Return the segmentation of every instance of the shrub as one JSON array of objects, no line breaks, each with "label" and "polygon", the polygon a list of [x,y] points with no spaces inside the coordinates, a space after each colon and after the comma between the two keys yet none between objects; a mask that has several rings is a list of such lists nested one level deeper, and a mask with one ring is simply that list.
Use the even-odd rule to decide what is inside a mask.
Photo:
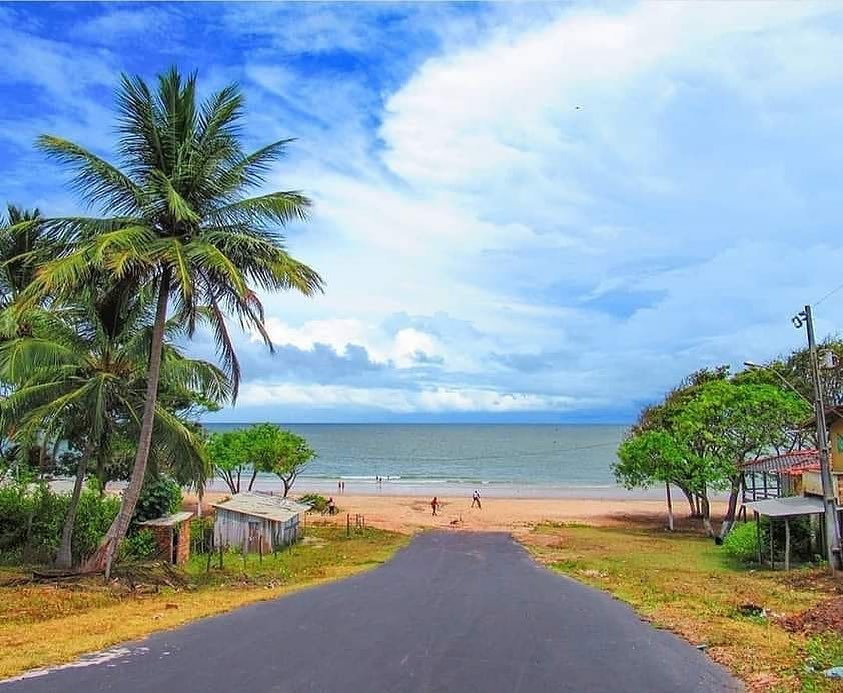
[{"label": "shrub", "polygon": [[[750,563],[757,560],[757,534],[756,523],[753,521],[736,525],[725,538],[723,544],[723,548],[727,555],[736,560],[746,563]],[[762,546],[765,546],[766,527],[762,522]]]},{"label": "shrub", "polygon": [[322,513],[326,510],[328,501],[324,496],[314,493],[308,493],[299,498],[300,502],[311,506],[311,510]]},{"label": "shrub", "polygon": [[178,511],[182,503],[182,493],[181,488],[177,482],[168,476],[147,476],[141,491],[132,520],[133,524],[157,518]]},{"label": "shrub", "polygon": [[120,507],[120,499],[114,496],[106,495],[102,496],[96,491],[84,490],[81,496],[74,525],[74,532],[72,542],[72,552],[74,561],[79,561],[93,553],[101,541],[118,512]]},{"label": "shrub", "polygon": [[[70,495],[66,493],[55,493],[44,484],[35,487],[22,484],[0,487],[0,551],[5,562],[45,563],[52,561],[60,543],[63,525],[69,505]],[[110,496],[101,497],[98,493],[85,489],[81,495],[74,526],[72,545],[73,559],[77,561],[93,552],[119,510],[120,500]]]},{"label": "shrub", "polygon": [[142,529],[127,537],[121,546],[119,558],[122,561],[139,561],[150,560],[156,557],[159,551],[159,547],[151,530],[147,529]]}]

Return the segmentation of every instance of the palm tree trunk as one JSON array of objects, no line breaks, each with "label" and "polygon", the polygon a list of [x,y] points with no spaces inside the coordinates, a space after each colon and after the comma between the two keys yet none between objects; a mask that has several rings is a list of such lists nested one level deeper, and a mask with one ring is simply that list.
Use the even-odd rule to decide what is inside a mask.
[{"label": "palm tree trunk", "polygon": [[160,281],[158,298],[150,348],[150,354],[146,397],[135,461],[129,483],[123,493],[121,507],[98,549],[85,566],[87,570],[96,571],[105,570],[107,579],[110,575],[112,561],[118,547],[125,537],[138,500],[145,476],[151,443],[157,399],[164,331],[166,319],[170,279],[169,271],[165,269]]},{"label": "palm tree trunk", "polygon": [[61,543],[56,556],[55,563],[58,568],[70,568],[72,564],[72,538],[75,521],[86,471],[91,452],[91,445],[87,443],[77,466],[76,476],[67,514],[63,525]]}]

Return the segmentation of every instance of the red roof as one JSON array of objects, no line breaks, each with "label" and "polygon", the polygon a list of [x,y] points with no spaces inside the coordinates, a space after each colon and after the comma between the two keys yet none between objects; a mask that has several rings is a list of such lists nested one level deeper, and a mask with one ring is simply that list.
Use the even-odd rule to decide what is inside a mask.
[{"label": "red roof", "polygon": [[818,450],[814,449],[807,450],[797,450],[779,455],[764,457],[740,465],[742,470],[748,472],[768,472],[792,475],[800,474],[804,471],[819,471],[820,467]]}]

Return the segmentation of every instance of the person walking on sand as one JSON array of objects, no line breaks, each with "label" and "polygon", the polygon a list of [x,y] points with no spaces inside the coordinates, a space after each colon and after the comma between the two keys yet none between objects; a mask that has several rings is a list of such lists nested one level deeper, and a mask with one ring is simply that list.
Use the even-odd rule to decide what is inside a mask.
[{"label": "person walking on sand", "polygon": [[473,494],[473,498],[471,508],[477,507],[478,509],[482,509],[479,491],[475,490]]},{"label": "person walking on sand", "polygon": [[437,511],[439,503],[437,497],[433,497],[433,498],[430,504],[432,509],[432,515],[435,516],[437,515]]}]

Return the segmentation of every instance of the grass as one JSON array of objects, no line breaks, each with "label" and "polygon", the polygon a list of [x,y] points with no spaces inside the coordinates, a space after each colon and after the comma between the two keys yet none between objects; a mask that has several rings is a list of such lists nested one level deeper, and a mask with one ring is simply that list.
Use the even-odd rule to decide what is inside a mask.
[{"label": "grass", "polygon": [[[808,636],[788,632],[776,622],[776,617],[800,612],[835,594],[837,588],[822,570],[811,567],[790,572],[748,569],[731,562],[712,541],[688,532],[670,533],[654,528],[604,528],[540,524],[523,541],[538,560],[550,568],[607,591],[634,607],[643,617],[657,626],[676,632],[694,644],[705,645],[710,656],[736,673],[752,690],[777,691],[803,690],[808,691],[843,690],[842,686],[815,672],[843,663],[843,639],[836,635]],[[738,607],[749,603],[763,607],[769,616],[744,615]]]},{"label": "grass", "polygon": [[[348,576],[380,565],[409,540],[407,536],[371,529],[346,537],[344,528],[326,527],[309,527],[304,541],[291,549],[265,556],[260,563],[256,555],[248,556],[245,566],[239,554],[226,554],[222,571],[215,555],[210,572],[204,556],[193,556],[185,570],[189,585],[183,589],[163,588],[156,592],[145,594],[104,584],[100,578],[69,584],[37,584],[0,588],[0,680],[27,670],[71,661],[83,653],[95,651],[250,603],[275,598],[306,587]],[[5,570],[0,574],[0,581],[14,576],[13,571]]]}]

